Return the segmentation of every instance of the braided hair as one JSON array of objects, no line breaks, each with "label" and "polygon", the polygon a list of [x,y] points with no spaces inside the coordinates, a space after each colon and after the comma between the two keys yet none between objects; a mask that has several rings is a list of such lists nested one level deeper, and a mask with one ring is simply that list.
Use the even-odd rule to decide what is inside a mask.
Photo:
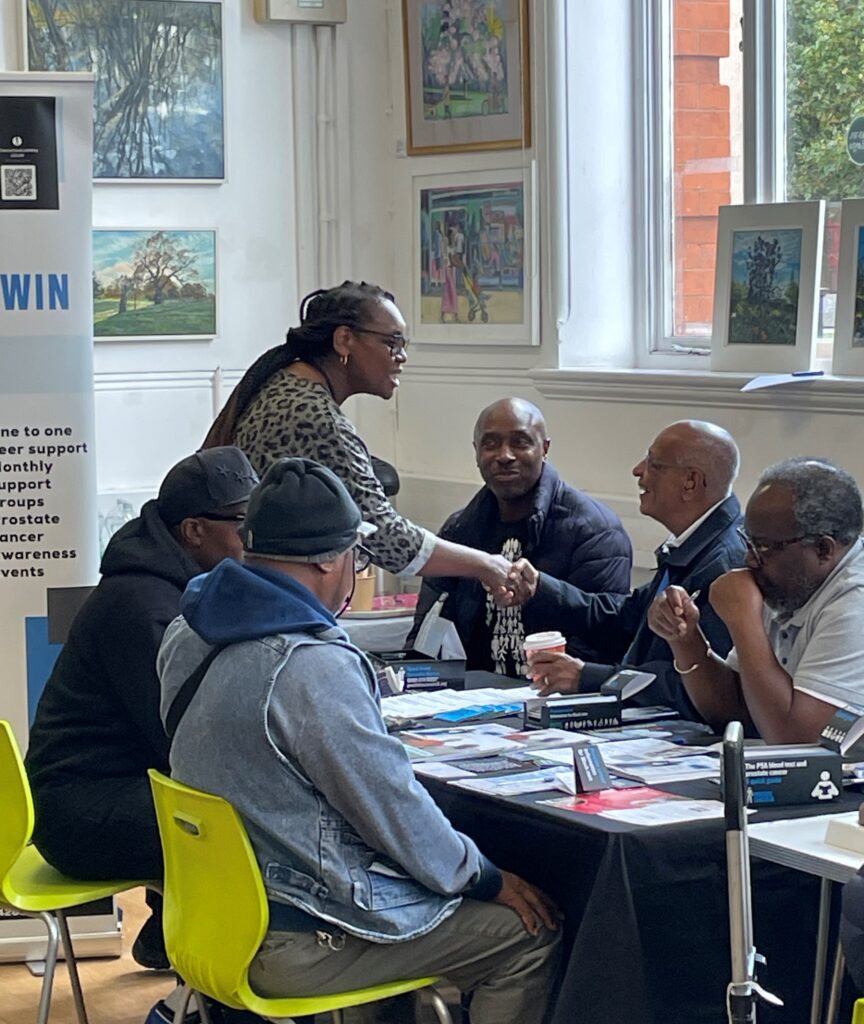
[{"label": "braided hair", "polygon": [[372,304],[383,301],[395,301],[393,294],[374,284],[346,280],[340,285],[327,289],[317,289],[303,298],[299,310],[300,325],[289,329],[284,343],[266,351],[251,365],[235,388],[225,406],[210,429],[202,447],[206,448],[233,443],[237,422],[267,382],[275,373],[297,361],[302,361],[316,366],[333,351],[333,334],[339,326],[358,327],[369,318]]}]

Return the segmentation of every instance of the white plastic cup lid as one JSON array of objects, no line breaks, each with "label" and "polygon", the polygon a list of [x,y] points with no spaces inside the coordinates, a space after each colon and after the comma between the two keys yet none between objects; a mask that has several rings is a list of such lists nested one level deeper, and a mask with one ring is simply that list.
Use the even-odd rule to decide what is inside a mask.
[{"label": "white plastic cup lid", "polygon": [[528,635],[525,639],[524,644],[524,650],[542,650],[566,647],[566,640],[562,633],[558,631],[547,631]]}]

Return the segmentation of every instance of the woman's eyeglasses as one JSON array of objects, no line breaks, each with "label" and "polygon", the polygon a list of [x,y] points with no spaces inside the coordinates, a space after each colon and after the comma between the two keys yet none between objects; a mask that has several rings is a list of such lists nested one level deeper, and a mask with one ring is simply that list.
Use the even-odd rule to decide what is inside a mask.
[{"label": "woman's eyeglasses", "polygon": [[406,354],[409,343],[409,339],[397,332],[391,333],[362,328],[352,328],[354,334],[364,334],[373,336],[387,345],[392,356],[396,356],[401,353]]}]

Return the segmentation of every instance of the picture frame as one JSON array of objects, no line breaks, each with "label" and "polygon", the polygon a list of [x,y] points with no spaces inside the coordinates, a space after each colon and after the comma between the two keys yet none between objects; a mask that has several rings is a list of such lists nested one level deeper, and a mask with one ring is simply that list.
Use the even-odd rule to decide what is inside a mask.
[{"label": "picture frame", "polygon": [[111,228],[93,228],[94,341],[143,341],[210,340],[218,334],[218,298],[217,231],[212,228],[163,229],[159,228]]},{"label": "picture frame", "polygon": [[412,339],[418,342],[471,345],[539,345],[539,309],[537,279],[537,261],[535,164],[528,167],[417,176],[413,178],[413,240]]},{"label": "picture frame", "polygon": [[528,16],[528,0],[463,0],[458,4],[428,0],[403,0],[403,17],[408,155],[437,154],[530,147],[531,133]]},{"label": "picture frame", "polygon": [[27,71],[95,71],[94,94],[94,180],[98,182],[195,183],[219,184],[225,180],[224,65],[222,0],[21,0],[24,66]]},{"label": "picture frame", "polygon": [[864,376],[864,199],[846,199],[841,204],[841,233],[838,272],[838,285],[832,360],[832,372],[837,375]]},{"label": "picture frame", "polygon": [[719,211],[711,355],[711,369],[755,372],[793,372],[811,369],[815,346],[818,290],[824,219],[824,201],[722,206]]}]

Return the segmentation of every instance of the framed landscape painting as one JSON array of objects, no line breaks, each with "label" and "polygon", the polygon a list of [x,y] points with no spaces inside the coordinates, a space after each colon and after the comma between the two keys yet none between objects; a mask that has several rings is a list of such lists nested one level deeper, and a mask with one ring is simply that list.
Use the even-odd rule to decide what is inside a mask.
[{"label": "framed landscape painting", "polygon": [[841,210],[841,239],[838,272],[838,289],[833,348],[832,371],[838,375],[864,376],[864,199],[843,200]]},{"label": "framed landscape painting", "polygon": [[94,71],[94,179],[107,181],[221,182],[224,178],[224,140],[222,3],[197,0],[21,0],[24,6],[26,68],[31,71]]},{"label": "framed landscape painting", "polygon": [[415,259],[412,336],[416,341],[467,344],[538,344],[535,268],[536,241],[531,173],[518,169],[416,177],[414,181]]},{"label": "framed landscape painting", "polygon": [[720,207],[719,214],[711,358],[711,369],[757,372],[790,372],[810,369],[813,357],[824,215],[824,203],[820,201]]},{"label": "framed landscape painting", "polygon": [[407,152],[411,155],[493,149],[530,147],[530,107],[528,61],[528,0],[403,0],[403,20],[406,76]]},{"label": "framed landscape painting", "polygon": [[98,341],[115,340],[202,340],[214,337],[217,332],[217,300],[216,231],[208,230],[94,229],[93,236],[94,339]]}]

